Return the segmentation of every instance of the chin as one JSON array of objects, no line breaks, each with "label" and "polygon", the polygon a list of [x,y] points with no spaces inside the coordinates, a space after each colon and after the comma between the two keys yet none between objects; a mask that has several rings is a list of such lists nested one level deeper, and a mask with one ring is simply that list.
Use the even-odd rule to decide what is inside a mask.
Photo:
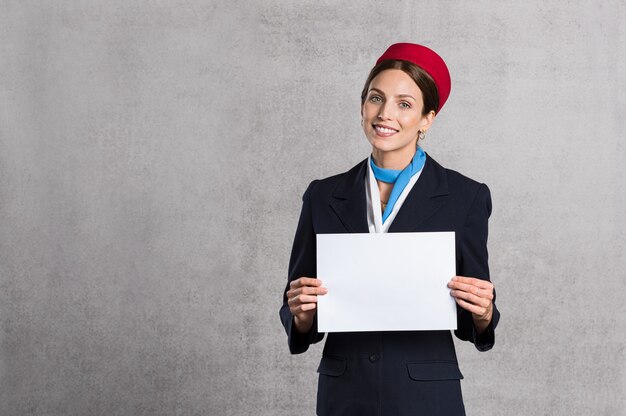
[{"label": "chin", "polygon": [[377,139],[370,140],[370,143],[373,148],[380,151],[386,152],[399,151],[406,146],[399,147],[398,144],[393,141],[389,140],[382,140],[379,138],[375,138]]},{"label": "chin", "polygon": [[391,145],[388,143],[381,143],[375,140],[370,142],[373,150],[375,150],[383,152],[387,152],[395,150],[395,147]]},{"label": "chin", "polygon": [[373,151],[375,150],[379,152],[386,153],[390,153],[388,154],[395,153],[397,154],[402,153],[409,153],[413,154],[415,150],[415,146],[411,144],[399,147],[396,143],[388,143],[390,142],[382,143],[374,141],[370,141],[371,146]]}]

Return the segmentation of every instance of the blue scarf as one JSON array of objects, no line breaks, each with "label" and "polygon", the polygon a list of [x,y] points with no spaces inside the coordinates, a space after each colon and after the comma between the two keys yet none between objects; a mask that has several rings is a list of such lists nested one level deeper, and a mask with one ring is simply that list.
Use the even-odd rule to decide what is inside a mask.
[{"label": "blue scarf", "polygon": [[394,185],[388,201],[384,211],[382,221],[384,223],[391,213],[399,197],[409,182],[412,176],[419,172],[424,166],[426,159],[426,153],[418,146],[415,154],[410,164],[402,170],[396,170],[381,168],[375,165],[373,158],[370,158],[370,164],[376,179],[388,183],[393,183]]}]

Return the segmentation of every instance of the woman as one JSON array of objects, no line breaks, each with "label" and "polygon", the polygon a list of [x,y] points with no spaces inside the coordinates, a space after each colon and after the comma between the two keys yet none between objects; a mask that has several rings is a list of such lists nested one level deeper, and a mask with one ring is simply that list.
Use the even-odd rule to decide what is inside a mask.
[{"label": "woman", "polygon": [[[288,283],[284,293],[280,316],[287,333],[290,351],[294,354],[305,352],[309,345],[320,341],[325,334],[317,332],[316,315],[317,297],[328,293],[316,276],[316,233],[419,232],[456,231],[456,276],[447,284],[457,304],[458,328],[454,333],[458,338],[472,342],[480,352],[491,349],[494,343],[494,330],[499,319],[494,288],[489,279],[487,256],[487,221],[492,209],[488,186],[444,168],[418,146],[449,96],[451,81],[445,62],[433,51],[421,45],[402,43],[390,46],[378,60],[367,79],[361,97],[361,113],[363,130],[372,147],[371,155],[346,173],[311,182],[303,197],[303,206],[296,233],[289,266]],[[329,333],[319,367],[317,415],[464,415],[459,369],[450,331],[391,331],[387,332]]]}]

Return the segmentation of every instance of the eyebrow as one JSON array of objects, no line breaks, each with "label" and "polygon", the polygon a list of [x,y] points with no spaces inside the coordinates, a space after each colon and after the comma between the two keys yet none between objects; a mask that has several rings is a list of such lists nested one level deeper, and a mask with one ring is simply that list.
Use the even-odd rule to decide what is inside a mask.
[{"label": "eyebrow", "polygon": [[[402,98],[407,97],[413,99],[415,102],[416,100],[412,95],[406,94],[400,94],[395,97],[398,97]],[[384,92],[376,88],[371,88],[370,91],[375,91],[383,95],[383,96],[385,95]]]}]

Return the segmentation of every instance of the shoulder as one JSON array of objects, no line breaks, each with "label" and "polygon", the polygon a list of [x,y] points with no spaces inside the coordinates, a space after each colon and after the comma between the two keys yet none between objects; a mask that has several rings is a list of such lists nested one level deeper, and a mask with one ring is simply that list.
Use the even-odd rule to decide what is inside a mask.
[{"label": "shoulder", "polygon": [[455,194],[466,200],[473,200],[478,197],[483,198],[490,198],[490,190],[486,184],[475,180],[455,170],[444,167],[429,155],[428,156],[427,163],[431,163],[434,170],[438,172],[438,174],[445,177],[451,194]]},{"label": "shoulder", "polygon": [[354,186],[364,184],[366,168],[368,159],[365,159],[360,162],[348,170],[344,172],[321,179],[316,179],[311,182],[306,190],[305,195],[317,200],[323,200],[335,196],[340,197],[351,190]]}]

